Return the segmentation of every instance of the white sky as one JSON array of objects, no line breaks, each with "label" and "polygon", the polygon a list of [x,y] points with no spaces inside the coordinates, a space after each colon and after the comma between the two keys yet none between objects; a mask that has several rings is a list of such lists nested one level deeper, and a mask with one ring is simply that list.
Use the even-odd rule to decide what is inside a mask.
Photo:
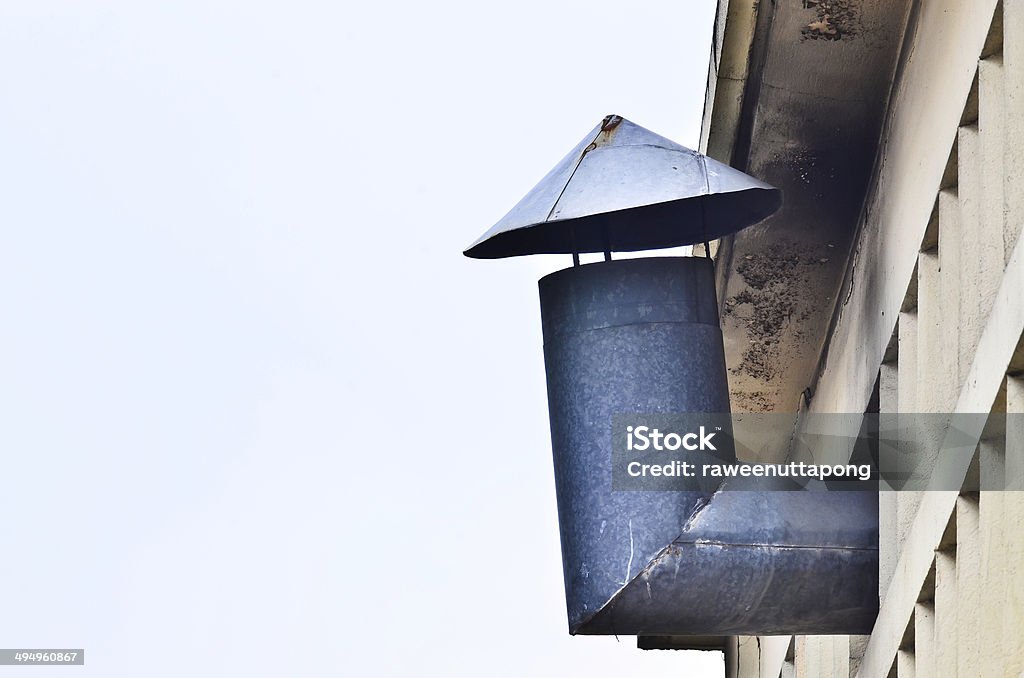
[{"label": "white sky", "polygon": [[86,667],[0,669],[15,676],[701,676],[722,675],[720,654],[638,651],[633,638],[570,638],[566,631],[535,279],[569,259],[473,261],[460,254],[605,115],[614,112],[693,148],[697,143],[715,2],[391,2],[7,2],[0,4],[0,439],[4,480],[0,498],[0,647],[85,647]]}]

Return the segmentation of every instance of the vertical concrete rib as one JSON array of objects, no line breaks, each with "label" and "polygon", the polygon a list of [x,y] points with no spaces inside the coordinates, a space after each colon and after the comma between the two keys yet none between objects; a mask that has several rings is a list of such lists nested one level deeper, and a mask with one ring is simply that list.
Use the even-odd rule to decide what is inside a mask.
[{"label": "vertical concrete rib", "polygon": [[797,638],[796,651],[796,672],[797,678],[818,678],[822,677],[821,652],[822,636],[803,636]]},{"label": "vertical concrete rib", "polygon": [[1004,147],[1016,144],[1008,144],[1005,136],[1004,111],[1004,86],[1003,63],[1001,53],[979,61],[979,118],[978,123],[979,163],[978,167],[981,193],[979,216],[979,312],[984,324],[998,291],[1006,261],[1004,243]]},{"label": "vertical concrete rib", "polygon": [[956,569],[957,553],[955,549],[936,551],[935,563],[934,631],[935,635],[934,653],[935,657],[935,671],[933,675],[940,677],[955,677],[957,673],[957,661],[959,636],[957,626],[958,618]]},{"label": "vertical concrete rib", "polygon": [[896,664],[896,674],[897,678],[915,678],[916,674],[916,655],[912,649],[902,649],[897,652],[895,666]]},{"label": "vertical concrete rib", "polygon": [[950,389],[943,378],[943,372],[934,368],[938,363],[944,347],[943,299],[941,295],[939,257],[936,251],[920,253],[918,259],[918,315],[917,386],[915,410],[901,410],[905,412],[948,412],[953,405],[952,398],[946,396]]},{"label": "vertical concrete rib", "polygon": [[831,677],[834,664],[834,651],[835,649],[832,636],[823,636],[819,638],[818,648],[819,656],[819,676],[827,677]]},{"label": "vertical concrete rib", "polygon": [[[879,598],[881,603],[884,598],[895,571],[899,557],[897,505],[898,492],[882,490],[879,494]],[[882,364],[879,369],[879,387],[880,413],[885,414],[895,414],[898,410],[898,365],[894,362]]]},{"label": "vertical concrete rib", "polygon": [[[1005,493],[997,491],[980,492],[978,508],[978,540],[980,577],[978,581],[979,591],[979,608],[986,610],[1001,610],[1006,601],[1002,585],[1006,575],[1003,551],[1004,503]],[[992,645],[999,649],[1003,644],[1002,613],[986,618],[986,650],[980,652],[975,672],[982,678],[1002,678],[1004,664],[1000,652],[991,651]],[[996,634],[991,633],[992,626],[996,626]]]},{"label": "vertical concrete rib", "polygon": [[850,674],[850,637],[846,635],[832,636],[832,646],[833,662],[831,674],[832,678],[849,678]]},{"label": "vertical concrete rib", "polygon": [[960,338],[959,364],[961,374],[970,367],[982,331],[980,269],[981,261],[980,204],[981,192],[979,164],[979,147],[978,128],[974,125],[966,125],[958,129],[958,192],[960,207],[960,220],[962,239],[960,268],[959,273],[961,291]]},{"label": "vertical concrete rib", "polygon": [[[1003,493],[1003,511],[1000,535],[1000,548],[996,554],[1003,578],[1002,626],[1000,654],[1003,661],[1004,675],[1017,675],[1024,670],[1024,638],[1019,629],[1024,628],[1024,578],[1021,571],[1024,560],[1024,540],[1020,540],[1020,525],[1024,524],[1024,491],[1008,491]],[[1022,471],[1020,455],[1024,453],[1024,428],[1021,421],[1024,417],[1024,378],[1008,376],[1006,380],[1006,408],[1008,416],[1006,438],[1007,477],[1020,478]]]},{"label": "vertical concrete rib", "polygon": [[957,356],[954,360],[944,359],[933,362],[933,369],[940,377],[942,393],[946,402],[955,403],[962,381],[963,372],[959,367],[960,339],[957,327],[960,319],[961,293],[960,277],[962,238],[958,191],[954,188],[940,190],[937,200],[939,217],[938,249],[943,320],[941,356]]},{"label": "vertical concrete rib", "polygon": [[[918,314],[915,310],[900,312],[898,324],[898,413],[917,413],[918,329]],[[921,499],[921,492],[899,491],[896,497],[897,510],[896,527],[897,552],[901,552]]]},{"label": "vertical concrete rib", "polygon": [[982,656],[980,632],[981,623],[983,576],[981,565],[981,550],[979,526],[979,502],[974,496],[965,495],[958,498],[955,512],[957,543],[955,567],[957,650],[956,660],[959,675],[968,676],[976,673],[981,664]]},{"label": "vertical concrete rib", "polygon": [[1005,111],[1014,113],[1005,116],[1003,165],[1004,207],[1004,259],[1008,263],[1024,222],[1024,190],[1021,185],[1021,178],[1024,174],[1024,143],[1019,143],[1024,137],[1024,117],[1019,113],[1024,110],[1024,0],[1003,0],[1003,79]]},{"label": "vertical concrete rib", "polygon": [[936,675],[935,636],[935,610],[933,602],[929,600],[916,603],[914,612],[915,644],[915,674],[924,677],[931,677]]}]

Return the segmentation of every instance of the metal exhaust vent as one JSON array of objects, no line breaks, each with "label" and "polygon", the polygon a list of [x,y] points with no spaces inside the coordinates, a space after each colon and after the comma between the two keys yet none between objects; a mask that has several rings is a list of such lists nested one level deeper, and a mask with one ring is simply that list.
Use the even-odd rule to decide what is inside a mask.
[{"label": "metal exhaust vent", "polygon": [[[869,632],[877,610],[877,496],[870,492],[754,492],[696,483],[686,491],[616,491],[612,486],[612,417],[625,414],[730,413],[728,382],[711,259],[675,257],[611,260],[611,252],[647,250],[706,241],[744,228],[771,215],[782,204],[779,190],[612,114],[593,130],[507,215],[464,252],[472,258],[497,258],[540,253],[572,253],[575,265],[541,279],[540,290],[548,396],[569,627],[570,633],[650,635],[860,634]],[[604,252],[606,261],[579,266],[578,253]]]}]

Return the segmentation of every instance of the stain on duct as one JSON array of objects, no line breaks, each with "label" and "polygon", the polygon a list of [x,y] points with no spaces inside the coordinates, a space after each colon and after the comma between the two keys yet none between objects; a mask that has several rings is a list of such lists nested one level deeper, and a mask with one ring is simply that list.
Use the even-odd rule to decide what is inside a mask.
[{"label": "stain on duct", "polygon": [[814,309],[807,305],[806,287],[812,283],[812,272],[830,261],[812,247],[789,241],[774,243],[766,251],[745,255],[735,269],[746,283],[746,288],[725,300],[723,311],[724,316],[734,319],[746,332],[749,342],[739,365],[730,370],[735,374],[745,374],[765,382],[771,382],[788,363],[783,354],[783,337],[800,339],[803,335],[801,324],[810,317]]},{"label": "stain on duct", "polygon": [[808,24],[801,29],[801,40],[837,40],[854,37],[860,34],[863,29],[860,13],[859,3],[854,0],[802,0],[803,8],[814,10],[815,16]]}]

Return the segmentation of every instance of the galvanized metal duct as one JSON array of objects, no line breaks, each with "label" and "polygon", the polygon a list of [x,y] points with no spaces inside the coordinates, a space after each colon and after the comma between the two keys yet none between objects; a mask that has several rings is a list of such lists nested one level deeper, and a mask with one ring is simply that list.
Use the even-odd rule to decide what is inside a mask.
[{"label": "galvanized metal duct", "polygon": [[610,598],[629,582],[677,536],[691,515],[711,497],[714,487],[688,492],[612,492],[611,418],[624,413],[728,412],[729,404],[724,355],[713,286],[713,268],[709,260],[696,258],[658,258],[613,261],[565,269],[541,279],[540,286],[548,396],[566,592],[571,631],[576,629],[605,606]]},{"label": "galvanized metal duct", "polygon": [[693,512],[676,537],[640,569],[627,585],[614,592],[596,613],[570,620],[570,634],[682,635],[792,635],[869,634],[878,613],[878,500],[874,492],[810,492],[722,490]]},{"label": "galvanized metal duct", "polygon": [[684,635],[857,634],[869,632],[877,611],[878,533],[877,495],[870,492],[745,491],[715,486],[680,492],[615,491],[611,486],[612,440],[610,425],[613,415],[687,412],[728,413],[728,385],[710,260],[699,258],[670,257],[611,261],[569,268],[540,280],[549,404],[569,627],[572,634]]},{"label": "galvanized metal duct", "polygon": [[878,536],[877,494],[869,492],[759,492],[695,483],[685,491],[616,491],[612,486],[612,419],[622,414],[729,413],[729,389],[710,259],[666,258],[610,261],[612,252],[651,249],[706,241],[759,222],[779,208],[782,194],[775,188],[613,115],[607,117],[496,225],[464,251],[471,258],[496,258],[541,253],[567,253],[604,252],[607,261],[558,271],[540,281],[549,406],[570,633],[660,635],[862,634],[869,632],[877,610]]}]

